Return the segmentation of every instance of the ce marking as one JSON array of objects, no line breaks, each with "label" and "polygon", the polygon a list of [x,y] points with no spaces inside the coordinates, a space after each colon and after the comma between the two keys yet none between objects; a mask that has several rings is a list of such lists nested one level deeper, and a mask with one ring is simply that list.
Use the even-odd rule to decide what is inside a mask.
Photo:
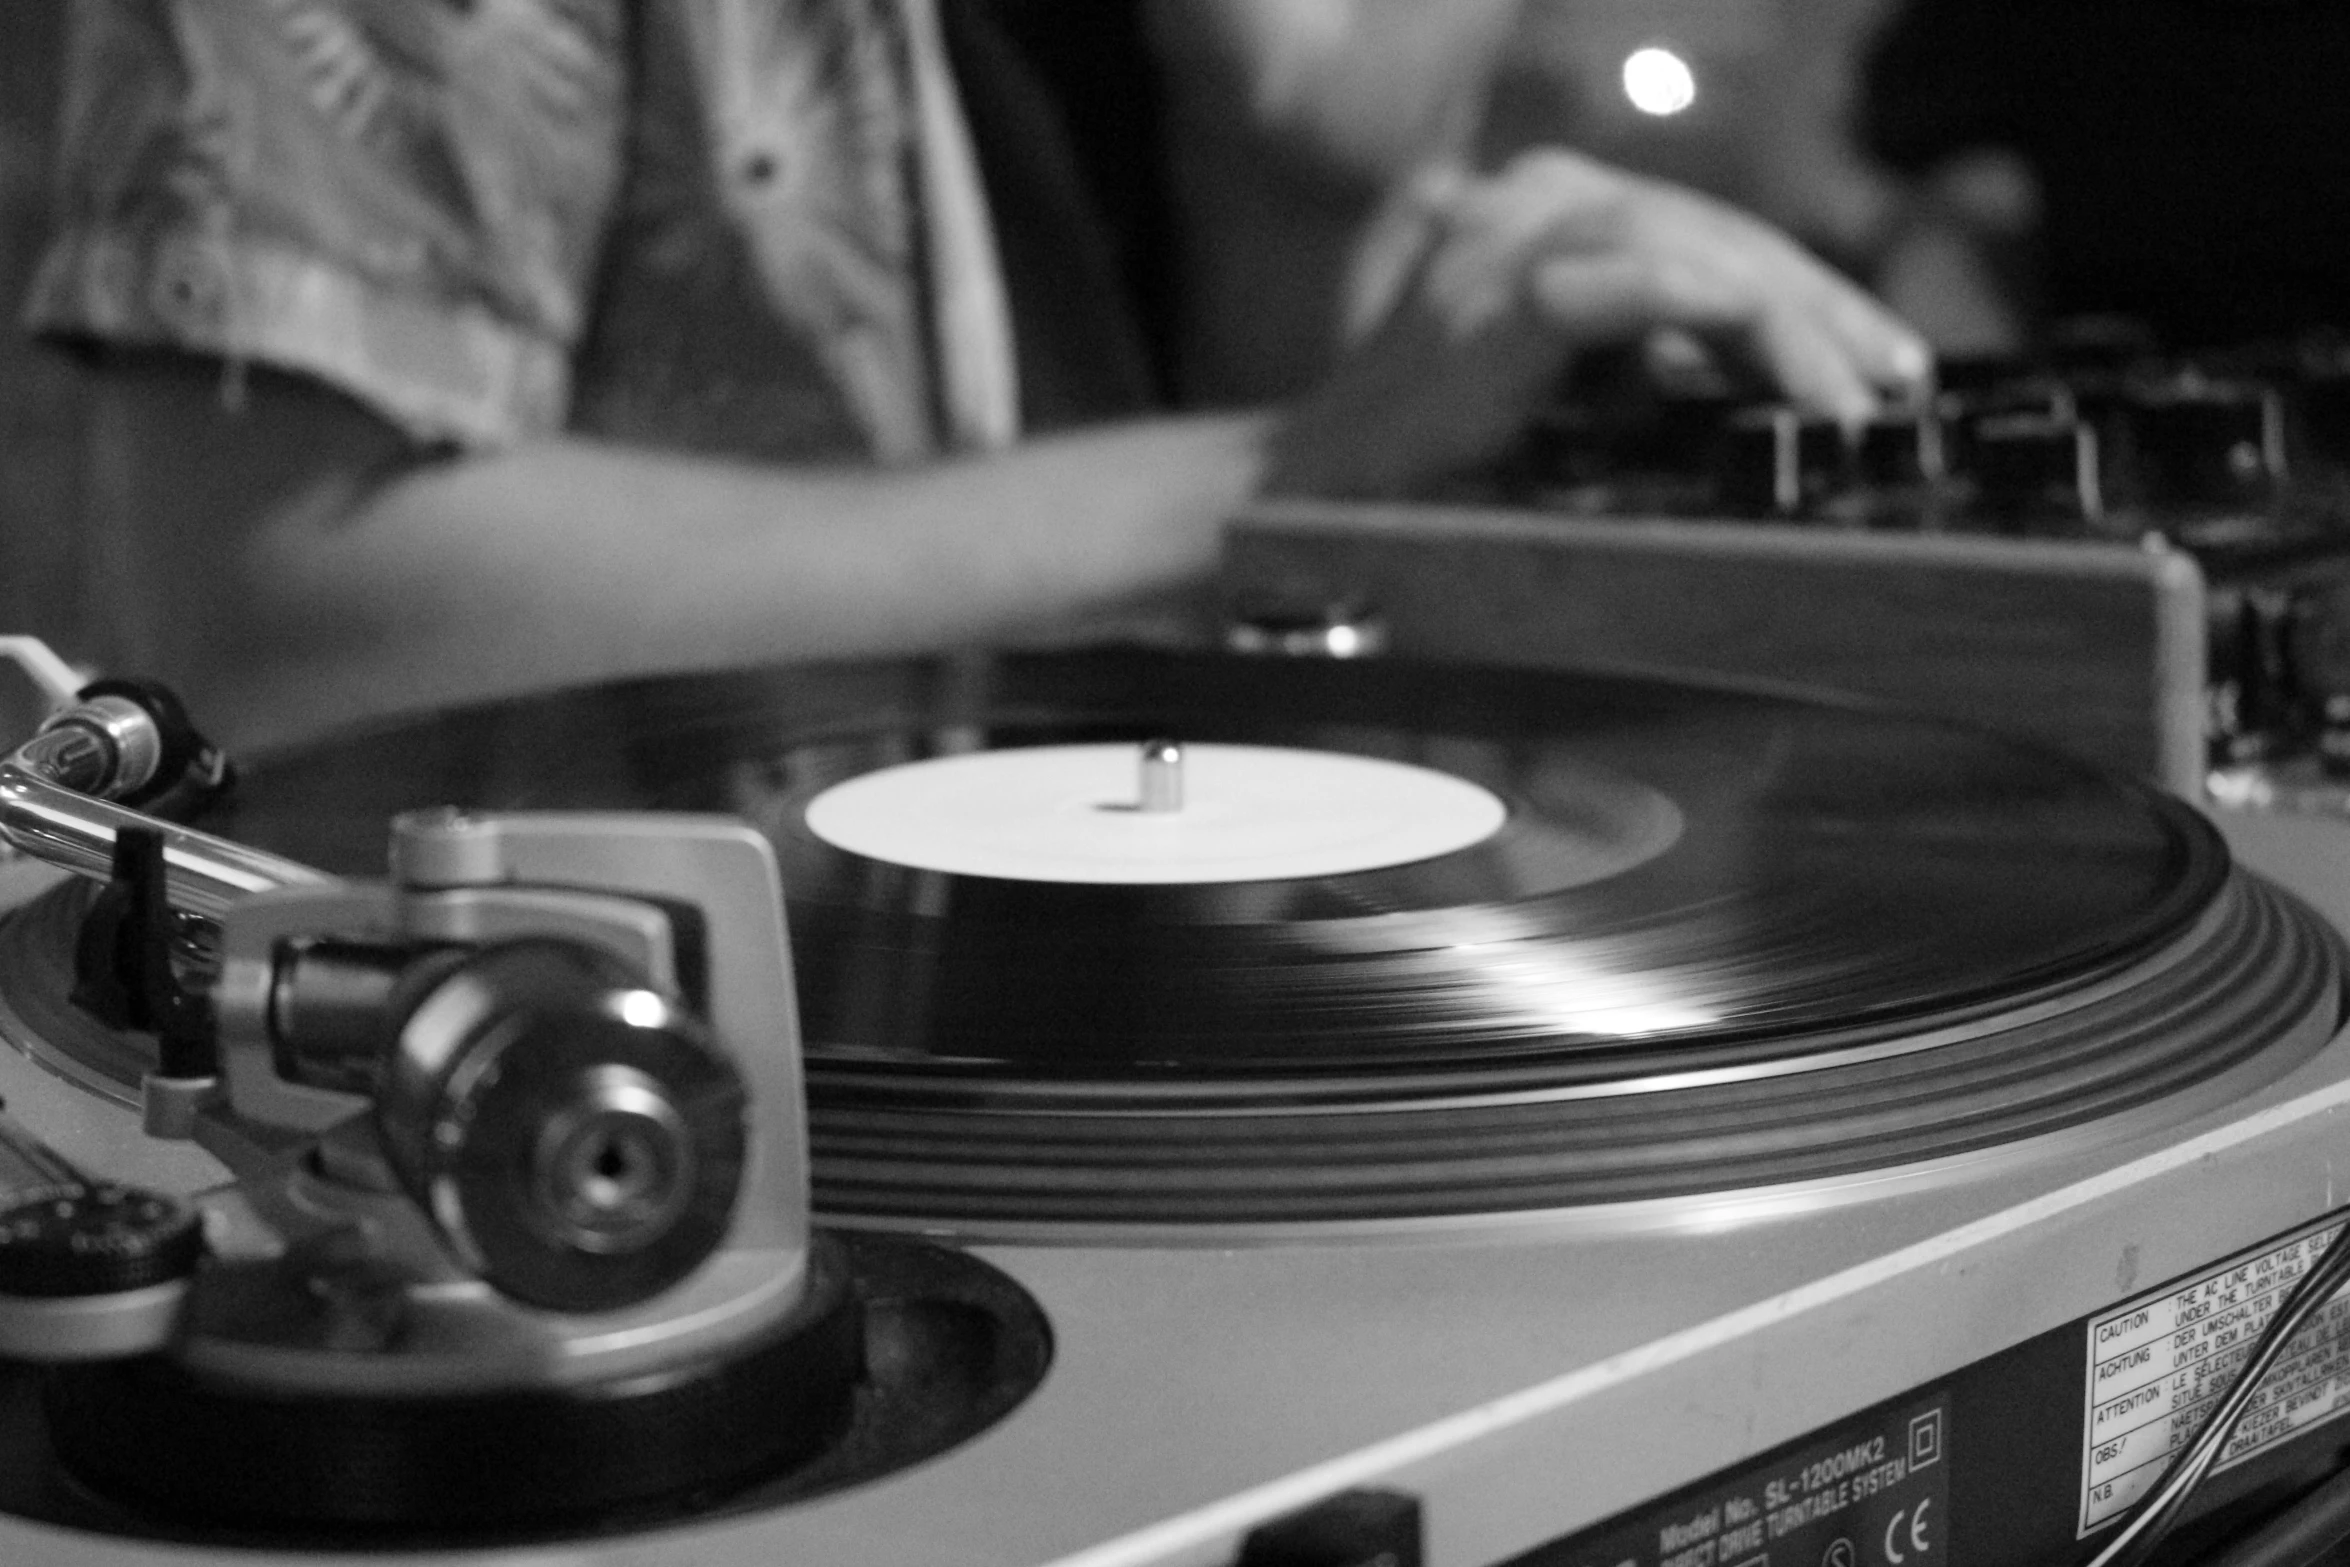
[{"label": "ce marking", "polygon": [[[1931,1552],[1928,1536],[1928,1511],[1932,1498],[1922,1498],[1912,1507],[1897,1511],[1888,1523],[1883,1540],[1884,1553],[1888,1562],[1898,1567],[1912,1554],[1923,1556]],[[1905,1553],[1901,1546],[1905,1537],[1909,1548]]]}]

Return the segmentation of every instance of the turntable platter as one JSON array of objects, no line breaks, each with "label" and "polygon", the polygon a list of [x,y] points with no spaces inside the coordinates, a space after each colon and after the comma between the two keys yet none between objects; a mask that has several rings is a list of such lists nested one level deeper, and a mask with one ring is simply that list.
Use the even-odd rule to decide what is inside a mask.
[{"label": "turntable platter", "polygon": [[[2261,1058],[2281,1071],[2329,1035],[2341,1010],[2342,961],[2323,922],[2231,867],[2217,836],[2191,810],[2046,751],[1892,712],[1614,676],[1095,651],[1001,659],[645,683],[439,717],[258,761],[221,831],[356,874],[380,863],[381,823],[402,807],[619,806],[733,811],[763,826],[780,851],[802,1004],[820,1209],[857,1220],[979,1227],[1262,1224],[1514,1211],[1793,1181],[1974,1150],[2137,1106]],[[844,784],[950,756],[1136,745],[1163,734],[1193,745],[1294,749],[1433,772],[1501,802],[1497,827],[1403,863],[1267,877],[1122,883],[916,868],[810,831],[808,806]]]}]

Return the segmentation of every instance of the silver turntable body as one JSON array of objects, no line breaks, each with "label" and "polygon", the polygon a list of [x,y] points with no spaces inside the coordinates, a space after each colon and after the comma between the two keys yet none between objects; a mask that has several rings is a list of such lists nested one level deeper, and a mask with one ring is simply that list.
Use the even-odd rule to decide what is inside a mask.
[{"label": "silver turntable body", "polygon": [[[1891,1567],[2083,1559],[2150,1485],[2285,1280],[2306,1272],[2350,1198],[2350,1033],[2335,993],[2269,1048],[2116,1113],[1958,1154],[1785,1184],[1557,1209],[1430,1217],[1157,1226],[890,1221],[941,1238],[1023,1286],[1050,1326],[1050,1366],[1032,1392],[985,1430],[897,1471],[792,1501],[750,1498],[619,1530],[439,1547],[387,1536],[384,1549],[411,1563],[744,1564],[1207,1567],[1336,1561],[1683,1567],[1817,1560],[1840,1539],[1848,1559]],[[135,1112],[60,1074],[10,1008],[0,1084],[8,1112],[76,1166],[176,1194],[205,1192],[230,1173],[190,1144],[144,1137]],[[2215,1501],[2273,1484],[2281,1459],[2324,1468],[2350,1406],[2350,1319],[2328,1314],[2222,1461]],[[14,1509],[0,1514],[0,1559],[84,1567],[314,1559],[309,1546],[174,1528],[91,1528]],[[2350,822],[2243,813],[2218,821],[2237,866],[2294,896],[2350,941]],[[1283,1525],[1359,1495],[1402,1504],[1403,1532],[1348,1557],[1285,1547]],[[50,878],[17,865],[18,896]]]},{"label": "silver turntable body", "polygon": [[[1963,1158],[1797,1187],[1494,1220],[1135,1241],[985,1242],[980,1252],[1031,1290],[1053,1324],[1053,1365],[1041,1388],[997,1427],[913,1471],[793,1506],[569,1543],[398,1553],[409,1562],[704,1564],[1231,1564],[1257,1527],[1357,1487],[1399,1491],[1419,1500],[1428,1563],[1462,1567],[1506,1561],[1897,1397],[1928,1390],[1965,1367],[2309,1225],[2350,1198],[2350,1032],[2272,1082],[2214,1084],[2125,1117]],[[0,1096],[73,1160],[184,1191],[219,1178],[203,1155],[139,1138],[129,1118],[12,1052],[0,1053]],[[2350,933],[2350,825],[2244,815],[2221,823],[2239,862],[2301,896]],[[265,1561],[251,1549],[138,1542],[0,1516],[0,1559],[74,1566]],[[1945,1407],[1941,1440],[1951,1474],[1995,1461],[1962,1415]],[[2086,1436],[2077,1418],[2052,1444],[2080,1468]],[[2325,1410],[2350,1408],[2348,1372],[2325,1385]],[[1904,1514],[1928,1547],[1940,1525]]]}]

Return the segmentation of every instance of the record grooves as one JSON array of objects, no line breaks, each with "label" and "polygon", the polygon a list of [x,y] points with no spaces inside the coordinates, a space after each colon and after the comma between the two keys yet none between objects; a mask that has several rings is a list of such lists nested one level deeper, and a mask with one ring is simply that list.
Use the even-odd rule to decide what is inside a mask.
[{"label": "record grooves", "polygon": [[2213,921],[2118,985],[2055,1015],[2012,1026],[1980,1025],[1959,1040],[1893,1055],[1710,1084],[1616,1082],[1614,1092],[1579,1098],[1409,1095],[1304,1115],[1240,1103],[1153,1113],[1026,1111],[1017,1082],[1000,1094],[914,1102],[886,1080],[825,1065],[812,1074],[821,1208],[876,1217],[949,1216],[960,1222],[1267,1224],[1536,1210],[1800,1181],[1967,1152],[2115,1113],[2205,1079],[2264,1051],[2286,1066],[2320,1046],[2340,1018],[2342,967],[2332,939],[2301,910],[2260,883],[2232,882]]},{"label": "record grooves", "polygon": [[[2343,956],[2322,920],[2231,866],[2215,832],[2187,808],[2038,749],[1887,711],[1626,678],[1443,666],[1096,652],[635,684],[427,720],[252,764],[228,834],[362,875],[380,863],[382,822],[409,806],[671,808],[736,812],[768,831],[782,866],[804,1022],[819,1211],[839,1219],[969,1227],[1272,1224],[1510,1212],[1797,1181],[1960,1153],[2076,1125],[2242,1069],[2280,1073],[2325,1040],[2342,1014]],[[1433,859],[1346,874],[1182,885],[1077,885],[912,870],[833,847],[805,827],[807,802],[844,778],[971,749],[1160,737],[1350,753],[1441,770],[1493,792],[1509,813],[1492,837]],[[77,1043],[40,985],[11,987],[8,1007],[84,1069],[117,1078],[136,1063],[113,1038]],[[0,929],[0,961],[57,967],[54,907]]]}]

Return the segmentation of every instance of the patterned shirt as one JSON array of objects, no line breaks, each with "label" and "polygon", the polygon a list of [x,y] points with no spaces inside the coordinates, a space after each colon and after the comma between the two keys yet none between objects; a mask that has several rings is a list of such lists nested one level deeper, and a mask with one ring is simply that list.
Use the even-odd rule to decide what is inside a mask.
[{"label": "patterned shirt", "polygon": [[1017,419],[1011,337],[989,216],[929,0],[75,0],[56,232],[27,300],[28,324],[47,333],[193,351],[309,373],[359,399],[421,441],[489,447],[560,429],[776,458],[905,460],[1012,439]]}]

